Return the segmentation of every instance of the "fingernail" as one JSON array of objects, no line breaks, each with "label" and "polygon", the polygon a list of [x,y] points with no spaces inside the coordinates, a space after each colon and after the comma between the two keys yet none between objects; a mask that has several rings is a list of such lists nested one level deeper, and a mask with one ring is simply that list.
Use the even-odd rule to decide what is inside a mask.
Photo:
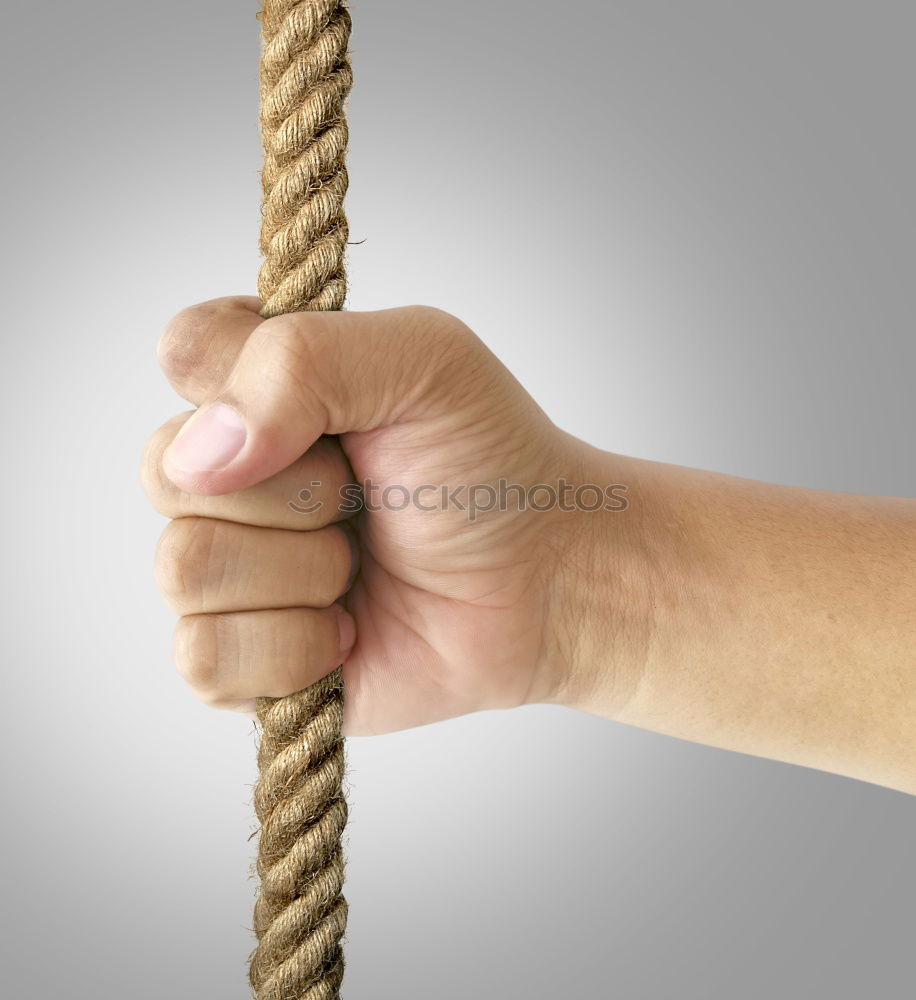
[{"label": "fingernail", "polygon": [[338,615],[339,645],[339,654],[341,659],[345,659],[354,645],[356,638],[356,626],[353,617],[340,605],[335,605]]},{"label": "fingernail", "polygon": [[222,403],[216,403],[194,415],[184,426],[168,450],[168,461],[174,468],[189,472],[199,473],[219,470],[229,464],[241,450],[247,438],[247,431],[241,416],[231,407]]}]

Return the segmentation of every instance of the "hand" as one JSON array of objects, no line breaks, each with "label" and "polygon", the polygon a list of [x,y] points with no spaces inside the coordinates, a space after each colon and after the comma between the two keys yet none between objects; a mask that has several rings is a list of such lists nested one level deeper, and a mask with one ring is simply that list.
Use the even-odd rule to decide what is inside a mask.
[{"label": "hand", "polygon": [[[518,498],[538,484],[584,483],[589,449],[557,429],[482,342],[457,319],[434,309],[415,307],[372,313],[302,313],[261,321],[258,300],[235,298],[189,308],[169,325],[160,344],[161,365],[176,391],[201,408],[167,423],[151,440],[144,461],[145,488],[157,509],[174,520],[165,531],[156,562],[162,590],[181,617],[176,634],[176,662],[195,692],[214,705],[250,711],[257,696],[282,696],[304,687],[342,663],[346,687],[345,729],[350,735],[391,731],[478,710],[562,699],[570,692],[582,631],[591,541],[581,514],[569,509],[527,510]],[[367,510],[347,520],[347,483],[366,485]],[[493,501],[502,480],[509,502]],[[549,506],[550,493],[541,490],[536,505]]]},{"label": "hand", "polygon": [[[414,307],[374,313],[297,314],[261,322],[255,299],[229,299],[188,310],[171,323],[161,343],[162,365],[175,388],[201,409],[175,419],[154,435],[144,462],[146,487],[157,509],[174,518],[159,548],[158,574],[167,597],[180,614],[175,659],[196,692],[213,704],[251,711],[255,697],[292,694],[344,663],[346,733],[365,734],[409,727],[480,709],[553,701],[680,737],[830,770],[916,792],[916,680],[911,651],[916,645],[916,502],[779,487],[601,453],[559,431],[483,344],[459,321],[436,310]],[[367,509],[353,517],[348,509],[354,479],[366,488]],[[610,491],[594,511],[595,492]],[[626,484],[623,504],[612,484]]]}]

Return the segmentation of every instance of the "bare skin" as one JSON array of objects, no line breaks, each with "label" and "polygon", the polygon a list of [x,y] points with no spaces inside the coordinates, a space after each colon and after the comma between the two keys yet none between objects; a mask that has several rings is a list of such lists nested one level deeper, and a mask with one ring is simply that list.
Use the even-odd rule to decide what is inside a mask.
[{"label": "bare skin", "polygon": [[[154,435],[144,457],[144,484],[155,507],[171,519],[157,554],[157,574],[166,598],[180,615],[175,660],[194,691],[215,706],[251,711],[255,697],[291,694],[342,664],[346,683],[345,729],[356,736],[411,727],[482,709],[549,701],[695,741],[829,770],[916,794],[916,501],[785,488],[603,453],[557,429],[481,341],[453,316],[420,306],[373,313],[299,314],[261,322],[256,299],[235,298],[193,307],[171,322],[160,344],[160,360],[173,387],[199,410],[174,419]],[[583,503],[544,504],[546,486],[623,488],[596,511],[592,489]],[[468,513],[468,486],[485,508],[502,482],[519,487],[504,504]],[[363,483],[369,508],[352,517],[347,485]],[[519,503],[519,493],[534,497],[540,511]]]}]

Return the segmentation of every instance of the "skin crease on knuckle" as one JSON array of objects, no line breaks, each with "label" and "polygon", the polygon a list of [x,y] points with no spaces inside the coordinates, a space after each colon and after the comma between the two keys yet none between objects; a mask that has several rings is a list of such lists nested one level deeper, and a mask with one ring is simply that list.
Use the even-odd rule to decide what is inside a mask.
[{"label": "skin crease on knuckle", "polygon": [[222,311],[217,304],[208,304],[189,307],[174,317],[166,327],[157,345],[157,355],[160,366],[170,382],[185,382],[196,379],[201,363],[207,354],[209,331],[220,318]]},{"label": "skin crease on knuckle", "polygon": [[254,711],[254,699],[246,697],[238,690],[239,680],[242,673],[241,652],[237,629],[231,615],[204,614],[186,616],[179,619],[174,635],[174,658],[178,672],[195,696],[211,709],[250,712]]},{"label": "skin crease on knuckle", "polygon": [[174,640],[174,660],[179,673],[198,698],[215,708],[219,700],[219,644],[217,640],[215,623],[210,616],[182,616],[176,626]]},{"label": "skin crease on knuckle", "polygon": [[[252,673],[251,664],[244,663],[244,642],[240,640],[238,623],[233,615],[209,614],[196,614],[180,618],[175,630],[174,653],[177,670],[196,697],[211,708],[248,711],[253,710],[253,699],[243,696],[238,688],[244,675]],[[271,695],[269,685],[265,684],[262,694]]]},{"label": "skin crease on knuckle", "polygon": [[160,589],[171,608],[179,614],[187,614],[202,610],[206,598],[205,581],[225,572],[228,561],[225,539],[217,545],[220,523],[206,518],[188,517],[171,521],[162,534],[157,552],[156,574]]},{"label": "skin crease on knuckle", "polygon": [[333,669],[339,660],[337,612],[334,607],[321,609],[295,608],[236,613],[195,614],[181,618],[175,630],[174,653],[177,669],[196,696],[211,707],[249,711],[253,699],[260,696],[281,697],[305,687]]},{"label": "skin crease on knuckle", "polygon": [[[476,335],[461,321],[449,313],[431,306],[417,305],[402,309],[404,334],[410,338],[411,352],[399,365],[403,373],[402,380],[404,387],[409,387],[411,398],[431,410],[444,403],[452,405],[458,402],[467,402],[466,389],[479,394],[481,387],[477,377],[483,374],[478,358],[482,345]],[[380,345],[380,349],[387,350],[387,345]]]},{"label": "skin crease on knuckle", "polygon": [[[248,675],[250,682],[262,678],[259,689],[263,694],[286,694],[298,688],[295,670],[287,670],[285,682],[269,676],[252,648],[265,641],[252,616],[234,612],[259,610],[265,600],[265,587],[269,588],[269,605],[288,606],[295,612],[300,601],[307,600],[311,606],[328,609],[342,595],[356,570],[356,549],[350,532],[335,524],[312,532],[286,532],[197,517],[185,517],[170,522],[164,530],[156,553],[155,573],[161,592],[171,608],[182,617],[175,631],[175,658],[178,669],[196,695],[212,707],[250,711],[251,701],[238,696],[239,675]],[[328,623],[303,625],[299,618],[275,621],[276,630],[268,635],[272,645],[280,652],[274,670],[283,660],[308,662],[315,654],[315,637],[328,629]],[[329,644],[322,638],[319,649]]]}]

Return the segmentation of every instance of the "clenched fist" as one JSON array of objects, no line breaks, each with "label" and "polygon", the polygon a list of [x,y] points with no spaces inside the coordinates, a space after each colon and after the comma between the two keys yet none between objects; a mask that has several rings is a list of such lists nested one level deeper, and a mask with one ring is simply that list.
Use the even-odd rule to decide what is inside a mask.
[{"label": "clenched fist", "polygon": [[193,688],[211,704],[251,711],[256,697],[292,694],[344,663],[346,733],[369,734],[417,725],[480,709],[552,701],[696,741],[802,763],[916,792],[916,615],[916,504],[913,500],[836,494],[777,486],[602,453],[558,430],[486,347],[457,319],[434,309],[414,307],[379,312],[294,314],[262,322],[256,299],[229,299],[190,309],[171,323],[161,342],[162,367],[177,390],[199,408],[163,426],[146,449],[146,489],[159,510],[173,519],[159,546],[158,573],[165,595],[179,613],[176,661]]},{"label": "clenched fist", "polygon": [[[257,696],[282,696],[303,688],[342,663],[346,686],[345,729],[350,734],[385,732],[481,709],[572,699],[575,662],[583,657],[583,640],[621,646],[632,630],[622,617],[586,631],[583,623],[595,589],[594,555],[626,498],[606,476],[595,481],[594,451],[558,430],[478,338],[455,318],[432,308],[412,307],[373,313],[301,313],[262,321],[257,299],[232,298],[190,308],[170,323],[160,343],[160,363],[175,389],[199,409],[172,419],[154,435],[144,457],[144,485],[155,507],[172,520],[159,545],[156,571],[165,597],[181,616],[174,645],[177,665],[195,692],[214,705],[250,711]],[[626,545],[614,557],[622,568],[627,558]]]}]

